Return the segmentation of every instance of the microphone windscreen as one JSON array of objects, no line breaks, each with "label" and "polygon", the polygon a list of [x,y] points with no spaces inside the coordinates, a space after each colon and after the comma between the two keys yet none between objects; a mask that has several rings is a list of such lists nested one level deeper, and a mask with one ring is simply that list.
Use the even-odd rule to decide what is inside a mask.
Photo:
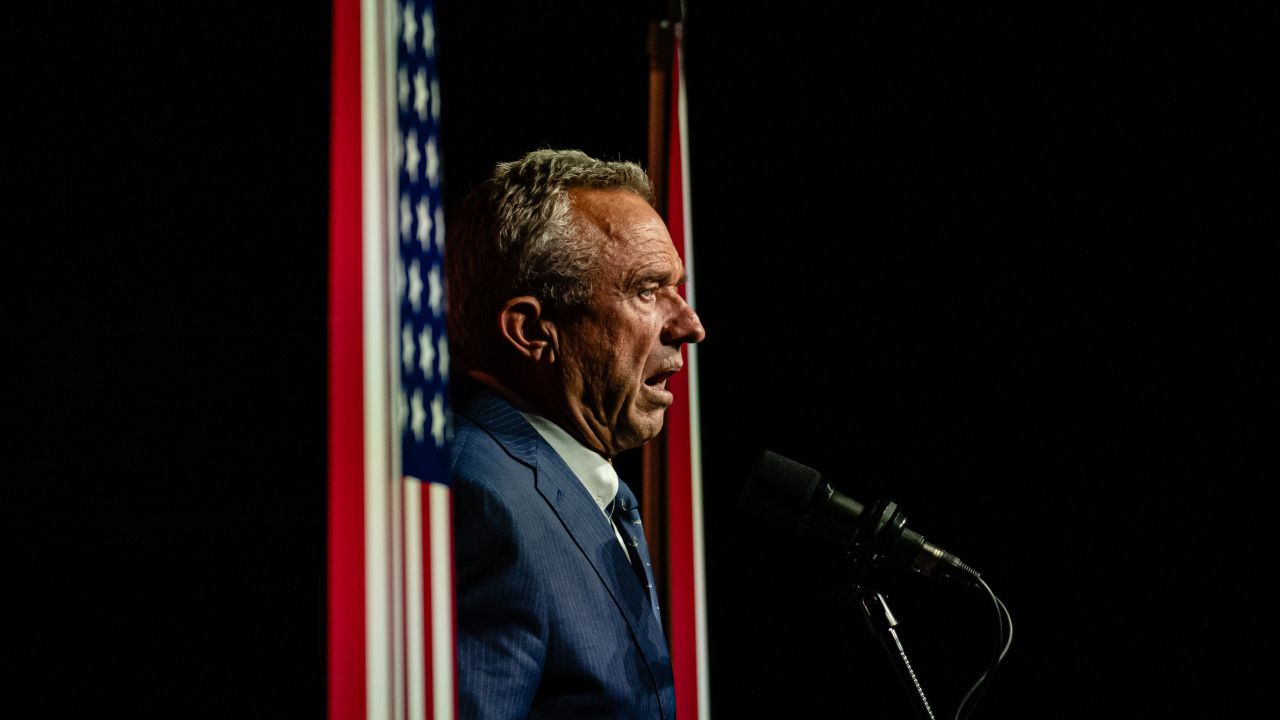
[{"label": "microphone windscreen", "polygon": [[750,473],[739,503],[745,509],[763,518],[787,527],[794,527],[807,513],[815,492],[821,481],[821,474],[814,469],[772,452],[765,450]]}]

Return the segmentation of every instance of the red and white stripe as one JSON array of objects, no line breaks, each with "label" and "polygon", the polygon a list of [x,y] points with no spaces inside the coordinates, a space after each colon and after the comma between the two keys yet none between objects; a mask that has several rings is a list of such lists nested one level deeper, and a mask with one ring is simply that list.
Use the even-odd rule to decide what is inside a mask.
[{"label": "red and white stripe", "polygon": [[[669,535],[670,619],[671,651],[676,693],[677,714],[682,720],[710,718],[702,512],[702,490],[697,345],[687,345],[686,372],[673,376],[675,402],[668,411]],[[687,112],[680,30],[677,25],[674,47],[668,171],[667,223],[672,239],[684,262],[689,279],[683,287],[686,301],[695,308],[694,277],[689,186]]]}]

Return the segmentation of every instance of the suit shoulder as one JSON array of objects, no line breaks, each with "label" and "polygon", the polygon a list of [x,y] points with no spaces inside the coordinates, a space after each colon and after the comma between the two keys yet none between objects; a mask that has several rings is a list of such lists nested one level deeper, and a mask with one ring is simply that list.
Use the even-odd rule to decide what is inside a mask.
[{"label": "suit shoulder", "polygon": [[[450,476],[455,486],[471,486],[483,490],[488,494],[505,494],[511,491],[512,480],[532,480],[533,472],[529,466],[513,457],[499,441],[483,428],[465,416],[456,415],[453,442],[449,449],[450,459]],[[516,482],[516,486],[528,486],[529,482]]]}]

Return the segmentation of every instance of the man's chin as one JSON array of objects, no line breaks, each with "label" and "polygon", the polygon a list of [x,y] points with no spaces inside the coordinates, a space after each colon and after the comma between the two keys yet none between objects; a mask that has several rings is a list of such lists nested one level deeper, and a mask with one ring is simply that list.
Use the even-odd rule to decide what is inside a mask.
[{"label": "man's chin", "polygon": [[657,437],[663,428],[665,412],[661,410],[642,415],[632,424],[629,432],[618,436],[621,441],[615,452],[636,448]]}]

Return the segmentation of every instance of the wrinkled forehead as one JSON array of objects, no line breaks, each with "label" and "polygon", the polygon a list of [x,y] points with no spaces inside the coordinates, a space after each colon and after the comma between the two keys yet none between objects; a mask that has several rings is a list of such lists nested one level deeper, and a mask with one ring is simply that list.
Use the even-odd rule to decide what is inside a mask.
[{"label": "wrinkled forehead", "polygon": [[569,192],[577,221],[597,238],[603,256],[615,262],[626,264],[646,258],[648,262],[661,261],[673,264],[678,271],[681,264],[668,231],[660,216],[643,198],[627,190],[576,189]]}]

